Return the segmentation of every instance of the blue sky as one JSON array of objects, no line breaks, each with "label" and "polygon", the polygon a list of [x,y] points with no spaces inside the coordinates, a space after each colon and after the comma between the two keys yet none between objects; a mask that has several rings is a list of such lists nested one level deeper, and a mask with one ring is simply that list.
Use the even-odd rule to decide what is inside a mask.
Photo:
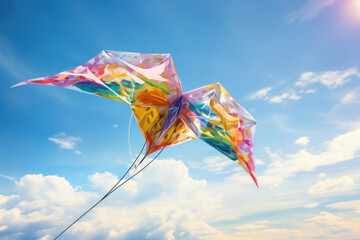
[{"label": "blue sky", "polygon": [[[360,4],[360,0],[256,1],[186,1],[5,1],[0,2],[0,133],[0,238],[5,239],[50,239],[100,197],[116,180],[131,162],[128,144],[128,131],[131,112],[127,105],[106,99],[64,89],[44,86],[9,87],[23,80],[55,74],[82,64],[105,49],[109,50],[150,53],[171,53],[180,78],[184,92],[219,81],[253,116],[258,122],[254,146],[259,189],[251,182],[251,178],[237,165],[200,140],[194,140],[165,150],[159,160],[113,195],[68,232],[64,239],[334,239],[358,239],[360,226],[359,170],[360,136],[360,69]],[[131,147],[133,156],[140,150],[143,140],[134,121],[131,128]]]}]

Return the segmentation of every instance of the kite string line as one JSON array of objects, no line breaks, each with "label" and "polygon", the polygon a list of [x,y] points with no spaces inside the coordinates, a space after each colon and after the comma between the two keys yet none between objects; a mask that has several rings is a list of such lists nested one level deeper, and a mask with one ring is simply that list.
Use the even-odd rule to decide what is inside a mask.
[{"label": "kite string line", "polygon": [[130,139],[131,135],[131,125],[132,119],[134,114],[133,111],[132,111],[129,123],[128,136],[128,140],[129,150],[130,158],[133,159],[132,156],[131,147],[131,143]]},{"label": "kite string line", "polygon": [[[123,179],[135,164],[140,156],[144,148],[145,147],[149,137],[153,129],[159,122],[163,116],[161,115],[160,115],[158,120],[157,121],[151,128],[149,132],[147,137],[146,138],[145,142],[141,150],[136,158],[131,165],[127,170],[125,173],[111,189],[104,195],[103,199],[104,199],[109,195],[110,195],[114,188],[116,188],[116,186],[120,184],[121,180],[123,180]],[[143,161],[148,154],[148,151],[152,148],[155,141],[154,140],[149,148],[146,152],[144,156],[140,161],[140,163]]]},{"label": "kite string line", "polygon": [[[176,128],[177,128],[178,124],[176,124],[175,127],[174,131],[173,131],[168,140],[164,146],[156,156],[140,170],[133,175],[128,179],[119,185],[114,189],[108,192],[108,194],[101,199],[94,205],[82,215],[77,219],[55,238],[53,239],[55,240],[59,237],[72,226],[85,215],[95,207],[102,201],[111,194],[127,182],[133,178],[138,174],[144,170],[146,168],[161,154],[164,149],[168,144],[171,138],[175,132]],[[143,159],[147,157],[145,156],[144,156]]]},{"label": "kite string line", "polygon": [[97,202],[85,212],[72,223],[59,234],[53,239],[55,240],[57,239],[70,228],[83,217],[94,208],[101,202],[106,198],[113,192],[114,188],[116,188],[121,181],[133,166],[138,159],[146,144],[146,141],[145,143],[143,146],[143,147],[137,157],[134,161],[133,163],[122,177],[105,195]]},{"label": "kite string line", "polygon": [[[130,180],[146,168],[159,156],[168,144],[173,135],[176,131],[176,129],[179,124],[180,123],[177,123],[174,130],[168,139],[166,143],[162,148],[158,154],[149,162],[141,169],[138,171],[133,175],[129,178],[127,179],[113,190],[109,195],[115,191],[120,187]],[[146,157],[145,155],[143,159]]]},{"label": "kite string line", "polygon": [[[119,184],[121,181],[126,175],[134,165],[138,159],[141,154],[143,150],[146,145],[148,138],[154,126],[156,126],[163,116],[161,114],[157,122],[154,124],[150,130],[145,142],[140,152],[137,157],[132,164],[121,178],[103,197],[85,212],[79,217],[71,224],[53,239],[55,240],[57,239],[70,228],[84,216],[94,208],[102,201],[111,194],[122,185],[129,180],[135,176],[149,165],[150,164],[147,165],[142,169],[131,177],[131,178],[119,185]],[[161,153],[164,148],[165,148],[169,141],[168,141],[160,152]],[[141,161],[145,159],[147,155],[147,151],[145,155]],[[151,161],[152,162],[159,154]],[[171,135],[169,139],[170,139],[172,135]],[[174,130],[173,134],[175,132]],[[152,142],[152,144],[151,147],[153,144]]]}]

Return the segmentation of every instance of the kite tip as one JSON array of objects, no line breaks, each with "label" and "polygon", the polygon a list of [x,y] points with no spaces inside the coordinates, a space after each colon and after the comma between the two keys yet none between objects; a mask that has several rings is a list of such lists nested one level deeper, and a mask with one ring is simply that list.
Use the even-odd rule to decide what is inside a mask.
[{"label": "kite tip", "polygon": [[251,172],[250,174],[252,178],[258,189],[259,189],[258,183],[255,173]]},{"label": "kite tip", "polygon": [[256,177],[253,177],[253,179],[258,189],[259,189],[259,187]]},{"label": "kite tip", "polygon": [[18,83],[14,85],[13,85],[9,88],[13,88],[19,86],[24,85],[27,83],[25,82],[22,82]]}]

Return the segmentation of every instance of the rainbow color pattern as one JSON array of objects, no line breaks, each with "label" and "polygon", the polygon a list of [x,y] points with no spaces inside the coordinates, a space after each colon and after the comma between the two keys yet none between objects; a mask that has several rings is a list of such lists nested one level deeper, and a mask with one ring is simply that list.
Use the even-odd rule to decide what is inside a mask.
[{"label": "rainbow color pattern", "polygon": [[257,186],[253,152],[253,140],[256,126],[256,122],[252,116],[218,83],[206,86],[188,92],[183,94],[180,81],[170,54],[149,54],[108,51],[103,51],[86,63],[70,70],[51,76],[28,80],[14,86],[29,84],[43,84],[66,88],[96,95],[125,103],[130,105],[146,142],[147,148],[145,156],[164,148],[197,138],[201,139],[243,167],[250,174]]}]

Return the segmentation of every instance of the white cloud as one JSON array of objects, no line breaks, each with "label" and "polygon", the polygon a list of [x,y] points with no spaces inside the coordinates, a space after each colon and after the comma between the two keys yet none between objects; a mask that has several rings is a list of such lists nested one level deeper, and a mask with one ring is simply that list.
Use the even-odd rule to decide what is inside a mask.
[{"label": "white cloud", "polygon": [[294,12],[289,14],[287,17],[289,23],[292,23],[298,21],[298,22],[302,22],[307,21],[312,19],[317,15],[323,10],[328,7],[329,7],[334,4],[337,0],[308,0],[308,2],[300,9]]},{"label": "white cloud", "polygon": [[322,178],[326,177],[325,173],[320,173],[319,172],[318,177]]},{"label": "white cloud", "polygon": [[357,96],[355,92],[351,92],[347,93],[342,99],[341,102],[342,104],[346,104],[358,102],[357,100]]},{"label": "white cloud", "polygon": [[261,89],[249,95],[247,98],[253,100],[262,99],[267,98],[267,96],[269,92],[272,88],[273,87],[267,87],[262,89]]},{"label": "white cloud", "polygon": [[[272,211],[296,206],[293,200],[288,198],[284,200],[265,194],[266,189],[261,189],[261,199],[256,195],[259,191],[245,172],[235,174],[209,184],[204,180],[197,180],[190,177],[188,168],[180,161],[170,159],[155,161],[144,173],[140,173],[134,180],[138,193],[132,194],[127,188],[121,188],[103,202],[84,218],[65,233],[64,238],[69,239],[185,239],[239,239],[238,237],[211,226],[209,223],[227,220],[235,220],[255,212]],[[63,178],[55,176],[27,175],[22,178],[16,188],[16,193],[19,197],[6,204],[0,211],[0,223],[8,226],[3,235],[5,240],[21,238],[13,236],[14,232],[27,236],[32,239],[51,239],[83,212],[101,197],[92,191],[85,191],[80,187],[74,188]],[[97,191],[106,192],[119,178],[113,173],[105,172],[92,174],[88,178],[91,187]],[[254,225],[263,225],[270,222],[265,220],[255,222]]]},{"label": "white cloud", "polygon": [[[302,73],[297,81],[292,86],[282,90],[279,94],[275,95],[269,95],[270,90],[273,90],[273,87],[267,87],[259,90],[247,96],[245,99],[254,100],[261,100],[266,101],[272,103],[281,103],[287,100],[300,100],[304,94],[316,93],[316,89],[303,89],[307,86],[318,82],[324,85],[329,88],[336,88],[350,81],[354,78],[360,78],[360,74],[356,68],[351,68],[341,71],[331,70],[324,72],[319,73],[311,72],[306,72]],[[343,104],[358,102],[356,99],[357,95],[353,92],[347,94],[342,100]]]},{"label": "white cloud", "polygon": [[309,137],[304,136],[299,138],[295,141],[294,140],[294,144],[301,145],[301,146],[305,146],[310,142]]},{"label": "white cloud", "polygon": [[306,90],[302,89],[298,91],[301,93],[307,93],[308,94],[312,93],[316,93],[316,89],[308,89]]},{"label": "white cloud", "polygon": [[200,162],[189,162],[191,168],[200,168],[205,169],[211,172],[219,172],[223,171],[227,167],[235,164],[234,161],[233,161],[226,157],[222,156],[214,156],[210,157],[206,157]]},{"label": "white cloud", "polygon": [[[213,179],[209,182],[192,178],[189,174],[189,170],[183,162],[171,159],[155,161],[146,171],[137,175],[129,189],[121,188],[108,198],[65,233],[63,239],[195,239],[215,240],[220,239],[287,239],[290,235],[296,239],[314,239],[320,229],[295,229],[288,225],[288,216],[283,223],[276,219],[247,222],[243,224],[234,223],[233,228],[216,227],[214,223],[228,220],[235,221],[252,214],[270,212],[280,209],[289,209],[301,207],[305,204],[299,195],[304,193],[295,188],[289,191],[284,188],[276,191],[261,185],[259,190],[255,187],[250,178],[245,172],[233,174],[220,180]],[[51,239],[101,197],[91,189],[86,191],[81,187],[74,187],[63,178],[56,176],[45,176],[40,175],[25,175],[15,186],[16,197],[4,196],[4,204],[0,206],[0,226],[5,224],[8,228],[1,232],[2,240],[21,239],[23,235],[31,239]],[[109,172],[91,174],[88,178],[91,187],[97,191],[105,192],[118,180],[118,176]],[[331,232],[326,232],[325,227],[320,232],[326,236],[333,236]],[[302,226],[303,219],[299,219],[293,226],[297,227]],[[285,226],[280,228],[273,228],[272,224]],[[348,221],[349,217],[342,216],[343,221]],[[137,189],[134,193],[131,189],[134,185]],[[349,229],[347,224],[341,227]],[[311,225],[314,221],[308,221]]]},{"label": "white cloud", "polygon": [[297,93],[292,89],[290,89],[280,95],[273,96],[268,99],[269,102],[274,103],[280,103],[284,101],[285,99],[296,100],[300,100],[301,98],[301,96],[297,95]]},{"label": "white cloud", "polygon": [[109,172],[99,173],[98,172],[94,174],[89,176],[88,175],[88,180],[92,185],[93,188],[98,190],[105,191],[109,190],[117,181],[118,183],[118,178],[116,175]]},{"label": "white cloud", "polygon": [[81,151],[77,150],[75,150],[74,153],[78,155],[81,155],[83,153]]},{"label": "white cloud", "polygon": [[255,161],[255,165],[263,165],[266,163],[262,160],[257,158],[256,157],[254,163]]},{"label": "white cloud", "polygon": [[259,90],[256,92],[249,95],[246,99],[255,100],[262,100],[267,101],[273,103],[280,103],[287,99],[293,100],[297,100],[301,99],[301,96],[298,95],[294,89],[289,89],[285,90],[282,94],[278,95],[271,96],[268,94],[269,92],[272,88],[271,87],[267,87]]},{"label": "white cloud", "polygon": [[346,209],[355,210],[356,213],[360,213],[360,200],[354,200],[350,201],[339,202],[331,204],[330,204],[325,207],[327,207],[335,209]]},{"label": "white cloud", "polygon": [[310,203],[303,206],[306,208],[314,208],[320,205],[319,203]]},{"label": "white cloud", "polygon": [[319,82],[329,88],[335,88],[340,86],[351,80],[351,77],[356,76],[354,77],[359,77],[360,75],[356,68],[349,68],[349,69],[341,71],[329,71],[321,73],[307,72],[301,74],[299,79],[295,84],[296,86],[301,87],[305,87],[309,85],[314,83]]},{"label": "white cloud", "polygon": [[8,229],[8,226],[6,225],[0,225],[0,232],[4,231],[4,230]]},{"label": "white cloud", "polygon": [[284,160],[279,154],[271,153],[269,148],[266,149],[272,161],[268,170],[266,170],[264,175],[258,179],[265,184],[276,186],[282,183],[284,179],[288,178],[299,172],[312,171],[321,166],[331,165],[337,163],[350,160],[360,156],[359,152],[360,148],[360,132],[360,128],[350,131],[342,135],[336,137],[325,143],[325,150],[321,152],[311,153],[303,149],[293,154],[287,154]]},{"label": "white cloud", "polygon": [[344,217],[327,212],[323,211],[317,216],[315,216],[306,220],[307,222],[311,222],[311,225],[319,227],[320,226],[327,227],[332,232],[340,231],[345,232],[350,230],[351,231],[359,233],[359,226],[360,226],[359,222],[356,221],[360,220],[358,218],[352,219],[344,219]]},{"label": "white cloud", "polygon": [[59,145],[60,148],[67,149],[74,149],[78,142],[79,142],[83,139],[77,137],[69,136],[68,136],[64,133],[61,133],[57,134],[52,137],[51,137],[47,139]]},{"label": "white cloud", "polygon": [[318,223],[326,225],[337,225],[341,222],[342,218],[340,217],[327,212],[321,212],[320,215],[316,216],[306,220],[306,221],[310,221],[316,223]]},{"label": "white cloud", "polygon": [[254,224],[245,224],[247,225],[236,226],[235,229],[240,230],[248,230],[259,229],[268,228],[264,225]]},{"label": "white cloud", "polygon": [[[189,176],[188,170],[182,161],[170,160],[158,160],[144,173],[137,175],[135,184],[141,196],[137,197],[126,188],[122,188],[115,192],[81,221],[76,224],[64,235],[66,239],[185,239],[227,239],[226,235],[208,224],[222,206],[221,201],[216,194],[209,194],[206,190],[206,181],[193,179]],[[0,224],[6,225],[2,233],[2,239],[21,239],[23,235],[30,239],[51,239],[91,205],[101,196],[90,191],[86,192],[78,188],[74,188],[64,178],[56,176],[45,176],[40,175],[25,175],[16,185],[16,192],[19,197],[12,204],[0,209]],[[92,174],[89,178],[91,186],[102,191],[107,190],[118,180],[117,176],[109,172]]]},{"label": "white cloud", "polygon": [[355,185],[354,179],[348,176],[341,176],[343,177],[333,179],[329,178],[328,178],[324,180],[320,180],[314,185],[309,188],[308,193],[308,194],[315,195],[322,195],[332,193],[340,193],[348,191],[354,189]]},{"label": "white cloud", "polygon": [[118,124],[114,124],[113,127],[114,128],[118,128]]},{"label": "white cloud", "polygon": [[3,205],[4,205],[9,202],[13,200],[15,200],[20,196],[16,195],[9,195],[11,196],[0,195],[0,206]]},{"label": "white cloud", "polygon": [[[246,240],[250,240],[254,239],[258,240],[277,239],[296,239],[300,240],[325,239],[330,239],[334,240],[341,239],[357,239],[360,232],[359,229],[359,217],[355,217],[350,215],[343,215],[339,216],[326,212],[322,212],[318,215],[312,216],[306,219],[293,219],[289,222],[287,217],[280,222],[271,222],[261,225],[255,223],[251,223],[244,225],[246,227],[234,227],[234,229],[237,239]],[[272,225],[281,226],[281,228],[272,226]]]},{"label": "white cloud", "polygon": [[[112,188],[114,184],[118,182],[118,176],[114,174],[108,172],[100,173],[95,173],[95,174],[88,176],[88,179],[94,189],[99,190],[102,192],[107,192]],[[137,185],[134,181],[130,180],[122,188],[126,193],[127,194],[131,194],[133,195],[138,193]],[[122,180],[122,182],[126,180]]]}]

